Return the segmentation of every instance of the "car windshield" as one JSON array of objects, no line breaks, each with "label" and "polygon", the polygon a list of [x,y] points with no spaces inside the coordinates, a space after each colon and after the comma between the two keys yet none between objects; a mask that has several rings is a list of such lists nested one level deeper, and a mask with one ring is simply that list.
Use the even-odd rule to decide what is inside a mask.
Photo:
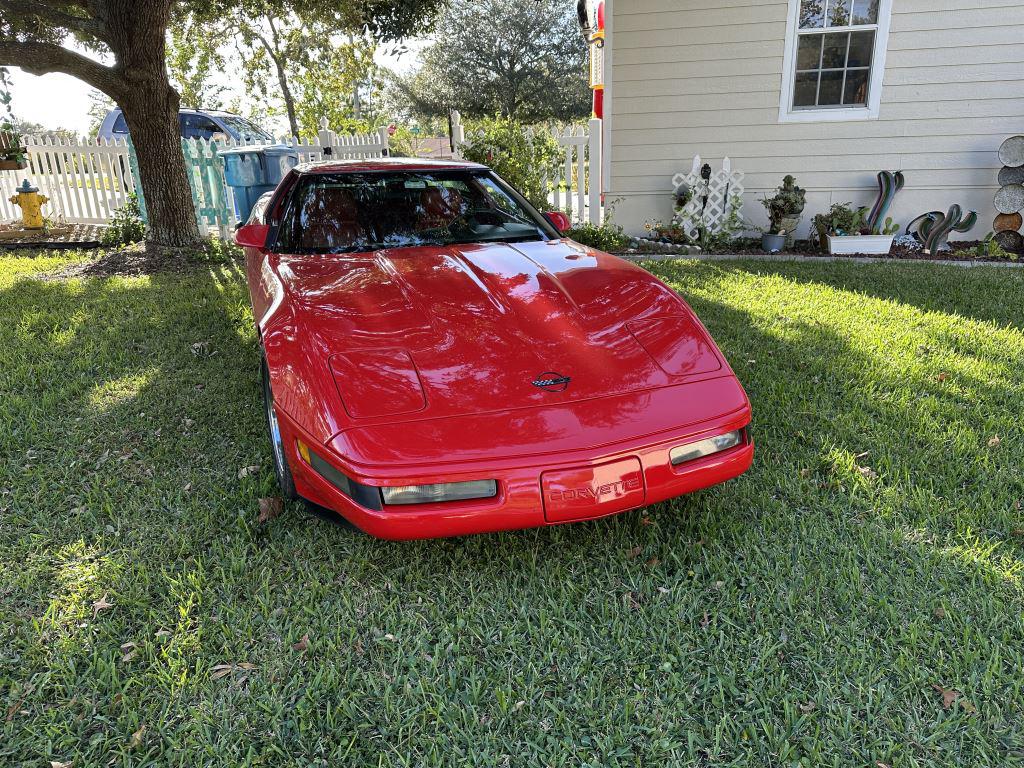
[{"label": "car windshield", "polygon": [[473,243],[539,241],[558,237],[558,232],[517,193],[488,171],[449,170],[433,172],[373,172],[329,175],[313,174],[303,177],[284,214],[278,237],[278,250],[293,253],[344,253],[431,245],[438,246]]},{"label": "car windshield", "polygon": [[229,115],[219,115],[218,118],[228,129],[234,132],[242,139],[255,139],[265,141],[272,141],[273,137],[267,132],[257,126],[248,120],[239,116]]}]

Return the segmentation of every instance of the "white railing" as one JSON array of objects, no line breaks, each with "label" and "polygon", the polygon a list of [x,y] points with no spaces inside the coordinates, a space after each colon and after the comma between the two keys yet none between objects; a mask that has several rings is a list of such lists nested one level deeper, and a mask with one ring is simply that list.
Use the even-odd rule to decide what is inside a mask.
[{"label": "white railing", "polygon": [[[600,119],[591,119],[587,124],[550,129],[528,129],[530,136],[536,130],[549,130],[562,151],[559,160],[546,177],[545,182],[549,190],[548,200],[554,209],[567,212],[574,223],[588,222],[599,225],[603,219],[601,151],[602,123]],[[462,158],[462,148],[467,142],[464,125],[458,112],[452,111],[452,134],[456,157]]]}]

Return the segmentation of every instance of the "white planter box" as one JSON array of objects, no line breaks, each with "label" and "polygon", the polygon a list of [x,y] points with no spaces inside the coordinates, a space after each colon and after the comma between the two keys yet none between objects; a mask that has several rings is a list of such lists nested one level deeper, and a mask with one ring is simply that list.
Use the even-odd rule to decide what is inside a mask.
[{"label": "white planter box", "polygon": [[894,239],[893,235],[829,236],[828,239],[829,253],[834,255],[853,254],[889,254]]}]

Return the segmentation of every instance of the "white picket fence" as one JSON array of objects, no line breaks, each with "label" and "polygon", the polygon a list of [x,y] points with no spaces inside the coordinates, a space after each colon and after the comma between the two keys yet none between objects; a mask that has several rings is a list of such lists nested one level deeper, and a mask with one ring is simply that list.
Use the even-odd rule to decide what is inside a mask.
[{"label": "white picket fence", "polygon": [[[25,178],[50,199],[43,209],[46,216],[69,223],[103,224],[110,221],[115,211],[126,202],[129,194],[137,189],[130,159],[130,149],[126,141],[52,136],[21,136],[28,160],[28,168],[15,171],[0,171],[0,220],[20,219],[21,211],[9,199]],[[340,135],[328,129],[325,123],[315,139],[300,139],[296,137],[281,137],[276,141],[296,148],[301,162],[330,159],[383,157],[389,153],[389,135],[386,127],[369,134]],[[226,140],[217,142],[218,149],[266,142]],[[209,148],[207,140],[197,139],[192,143]]]},{"label": "white picket fence", "polygon": [[123,205],[136,186],[129,159],[129,148],[123,140],[81,139],[48,136],[44,137],[24,136],[21,143],[26,149],[28,167],[21,170],[0,172],[0,220],[20,219],[20,209],[9,200],[23,180],[27,179],[50,199],[43,211],[50,217],[76,223],[107,223],[117,209]]}]

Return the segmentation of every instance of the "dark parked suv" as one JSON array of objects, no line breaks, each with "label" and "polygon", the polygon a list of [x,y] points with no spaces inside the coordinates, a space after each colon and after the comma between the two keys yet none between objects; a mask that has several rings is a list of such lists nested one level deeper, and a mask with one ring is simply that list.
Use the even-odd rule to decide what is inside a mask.
[{"label": "dark parked suv", "polygon": [[[229,138],[241,141],[270,142],[274,140],[270,134],[247,119],[229,112],[183,109],[179,113],[179,122],[182,137],[202,139]],[[115,108],[108,113],[100,127],[97,137],[102,139],[126,138],[129,132],[125,118],[120,108]]]}]

